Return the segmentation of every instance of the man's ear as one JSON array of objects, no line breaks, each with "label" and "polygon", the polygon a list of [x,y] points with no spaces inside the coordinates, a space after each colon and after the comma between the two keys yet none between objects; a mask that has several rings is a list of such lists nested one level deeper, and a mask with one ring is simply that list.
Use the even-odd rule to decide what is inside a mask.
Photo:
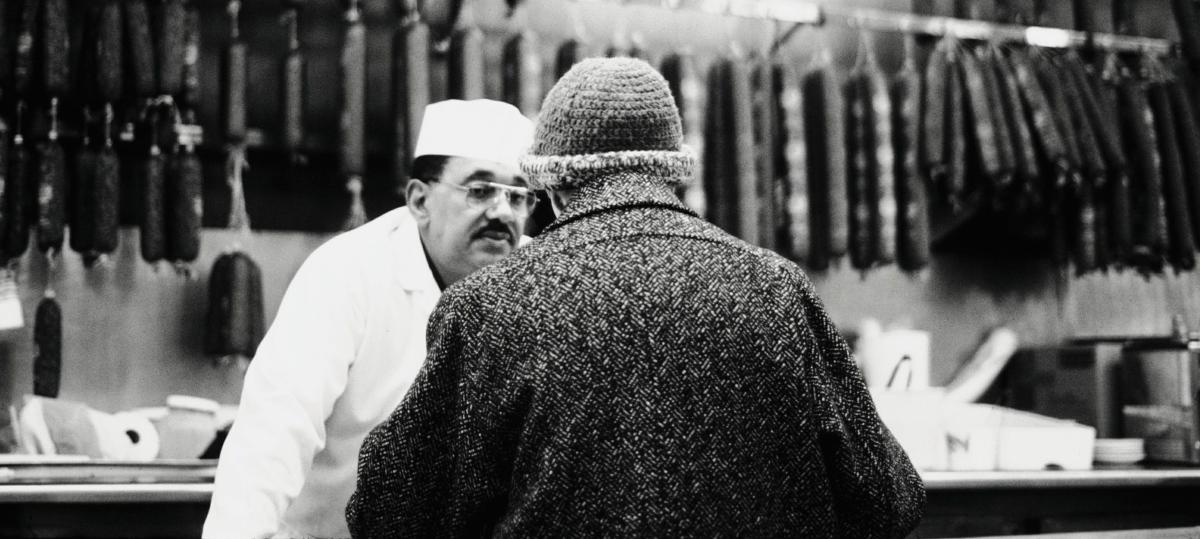
[{"label": "man's ear", "polygon": [[423,224],[429,221],[429,210],[427,205],[430,186],[422,180],[414,179],[410,179],[407,184],[405,192],[406,196],[406,203],[418,223]]},{"label": "man's ear", "polygon": [[571,197],[569,191],[560,189],[556,190],[553,189],[548,191],[549,198],[556,217],[562,213],[563,209],[569,202]]}]

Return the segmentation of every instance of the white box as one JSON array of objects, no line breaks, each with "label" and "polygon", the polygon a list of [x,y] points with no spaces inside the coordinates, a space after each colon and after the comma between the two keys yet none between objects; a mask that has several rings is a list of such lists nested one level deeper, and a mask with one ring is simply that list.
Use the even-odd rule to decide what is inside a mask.
[{"label": "white box", "polygon": [[953,403],[945,400],[943,392],[938,389],[923,391],[872,391],[880,416],[906,451],[916,467],[923,470],[1036,470],[1053,469],[1078,470],[1091,468],[1096,433],[1094,427],[993,405]]}]

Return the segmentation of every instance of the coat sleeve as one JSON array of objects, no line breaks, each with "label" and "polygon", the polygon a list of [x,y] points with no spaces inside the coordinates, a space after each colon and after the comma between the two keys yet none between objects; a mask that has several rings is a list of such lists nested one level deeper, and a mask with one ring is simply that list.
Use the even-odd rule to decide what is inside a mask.
[{"label": "coat sleeve", "polygon": [[281,517],[302,488],[316,452],[325,446],[325,423],[337,398],[343,393],[364,325],[351,288],[344,285],[345,272],[340,257],[326,246],[314,252],[292,279],[273,322],[246,373],[238,412],[219,459],[212,500],[202,534],[204,538],[261,537],[278,533]]},{"label": "coat sleeve", "polygon": [[814,353],[805,360],[805,385],[810,406],[815,415],[820,447],[833,497],[838,537],[903,537],[916,527],[923,515],[926,499],[923,483],[904,450],[881,421],[862,376],[850,355],[848,346],[838,332],[811,286],[806,282],[801,296],[806,326],[810,329]]},{"label": "coat sleeve", "polygon": [[512,378],[490,359],[498,345],[488,337],[477,315],[489,309],[470,305],[452,288],[440,301],[431,318],[428,330],[428,358],[411,390],[389,418],[371,431],[360,450],[357,485],[345,513],[353,537],[485,536],[504,508],[515,430],[504,417],[513,417],[511,401],[505,396]]}]

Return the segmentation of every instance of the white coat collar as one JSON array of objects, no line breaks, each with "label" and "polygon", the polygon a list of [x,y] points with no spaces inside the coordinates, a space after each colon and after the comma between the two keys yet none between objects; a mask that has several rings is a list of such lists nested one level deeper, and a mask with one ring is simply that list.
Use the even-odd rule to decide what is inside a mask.
[{"label": "white coat collar", "polygon": [[424,251],[416,221],[405,205],[392,211],[392,229],[390,235],[390,243],[395,246],[393,265],[395,275],[399,285],[407,291],[421,291],[440,292]]}]

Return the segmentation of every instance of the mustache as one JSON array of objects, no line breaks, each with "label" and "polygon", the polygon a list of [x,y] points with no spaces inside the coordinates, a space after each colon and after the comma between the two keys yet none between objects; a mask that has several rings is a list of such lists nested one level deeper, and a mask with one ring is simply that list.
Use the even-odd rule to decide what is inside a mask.
[{"label": "mustache", "polygon": [[499,232],[508,234],[515,242],[519,237],[519,235],[513,226],[511,226],[499,220],[492,219],[487,222],[472,235],[476,237],[479,237],[488,232]]}]

